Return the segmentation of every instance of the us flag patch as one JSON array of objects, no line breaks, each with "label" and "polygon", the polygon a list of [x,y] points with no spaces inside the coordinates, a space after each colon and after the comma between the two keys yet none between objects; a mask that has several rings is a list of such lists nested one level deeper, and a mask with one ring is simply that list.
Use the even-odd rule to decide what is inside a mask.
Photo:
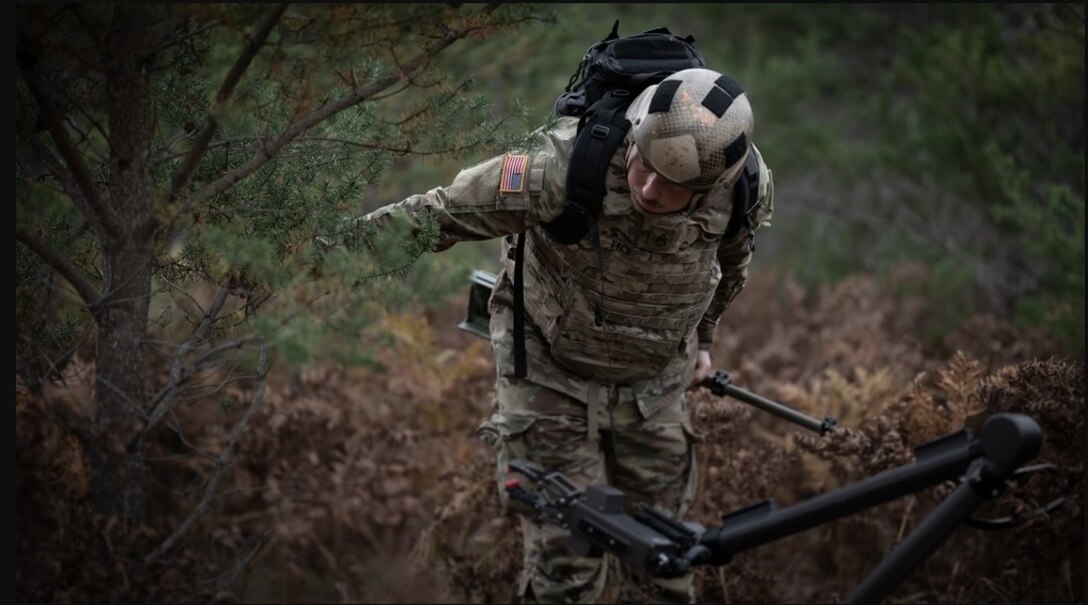
[{"label": "us flag patch", "polygon": [[528,163],[528,155],[507,155],[504,159],[500,184],[500,193],[519,193],[524,190],[525,174]]}]

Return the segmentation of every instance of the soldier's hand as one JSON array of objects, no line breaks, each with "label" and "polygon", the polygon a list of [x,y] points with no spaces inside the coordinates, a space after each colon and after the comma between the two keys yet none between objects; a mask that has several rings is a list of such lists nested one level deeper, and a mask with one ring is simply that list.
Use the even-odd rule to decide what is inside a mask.
[{"label": "soldier's hand", "polygon": [[687,389],[690,390],[697,388],[704,380],[710,376],[712,364],[709,352],[705,351],[698,351],[696,359],[695,369],[691,383]]}]

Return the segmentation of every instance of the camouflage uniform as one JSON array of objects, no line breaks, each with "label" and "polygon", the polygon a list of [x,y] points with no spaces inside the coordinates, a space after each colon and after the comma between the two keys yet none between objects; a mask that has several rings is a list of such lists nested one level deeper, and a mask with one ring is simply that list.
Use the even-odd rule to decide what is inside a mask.
[{"label": "camouflage uniform", "polygon": [[[684,392],[694,371],[696,352],[710,348],[719,316],[743,286],[750,257],[746,231],[728,241],[723,237],[731,212],[732,191],[720,188],[698,194],[688,210],[662,215],[642,213],[632,201],[624,163],[631,137],[620,146],[610,164],[600,221],[600,252],[587,238],[574,245],[558,245],[536,226],[558,217],[565,203],[566,166],[576,134],[577,119],[564,118],[527,157],[519,192],[502,180],[506,155],[493,158],[462,171],[451,184],[376,211],[366,218],[377,221],[394,212],[406,212],[409,217],[433,216],[441,227],[439,250],[461,241],[503,237],[502,267],[490,302],[492,347],[497,365],[497,410],[479,429],[480,436],[495,449],[500,499],[509,459],[520,458],[563,473],[582,484],[609,483],[626,493],[629,506],[650,504],[679,517],[686,515],[696,489],[692,431]],[[526,560],[518,595],[546,602],[596,602],[606,578],[601,559],[577,558],[563,547],[564,533],[522,521]],[[524,279],[526,323],[527,378],[514,376],[512,321],[513,234],[526,232]],[[690,603],[694,596],[690,577],[658,582],[665,600]],[[762,177],[757,224],[768,224],[772,213],[770,175],[760,160]],[[605,321],[595,326],[595,305]],[[631,588],[632,582],[625,578],[620,589]]]}]

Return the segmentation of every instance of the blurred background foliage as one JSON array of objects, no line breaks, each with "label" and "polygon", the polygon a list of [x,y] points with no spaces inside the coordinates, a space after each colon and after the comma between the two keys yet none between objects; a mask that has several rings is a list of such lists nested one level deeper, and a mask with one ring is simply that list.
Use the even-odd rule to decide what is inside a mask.
[{"label": "blurred background foliage", "polygon": [[[662,26],[679,35],[693,35],[711,67],[735,76],[749,91],[756,113],[756,141],[775,174],[774,228],[761,232],[752,271],[778,264],[810,288],[860,272],[884,274],[900,263],[916,260],[932,270],[923,294],[937,303],[918,335],[933,343],[972,313],[991,312],[1029,326],[1043,326],[1064,341],[1071,355],[1084,356],[1084,7],[1078,4],[924,5],[666,4],[548,4],[551,20],[533,22],[512,34],[453,49],[441,59],[446,70],[473,75],[472,90],[487,94],[496,113],[522,101],[530,124],[545,121],[586,49],[607,34],[616,19],[623,36]],[[375,206],[450,181],[467,158],[411,155],[396,160]],[[456,261],[497,269],[495,244],[457,245],[450,255]]]},{"label": "blurred background foliage", "polygon": [[[300,364],[323,352],[352,361],[372,360],[370,345],[356,338],[375,315],[353,309],[436,307],[466,289],[470,268],[497,270],[498,241],[459,244],[445,254],[419,256],[386,240],[384,261],[362,253],[337,261],[325,298],[330,310],[292,327],[313,260],[312,236],[337,232],[341,220],[450,182],[461,168],[521,144],[530,131],[546,121],[584,53],[618,22],[621,35],[662,27],[694,37],[711,67],[735,76],[748,90],[756,112],[756,140],[775,175],[775,225],[760,234],[752,272],[777,265],[811,290],[857,273],[883,274],[905,262],[922,262],[931,270],[920,294],[937,303],[917,334],[933,344],[973,313],[991,312],[1027,327],[1043,327],[1063,340],[1071,356],[1084,357],[1084,8],[1079,4],[848,5],[636,3],[503,6],[495,17],[506,26],[459,41],[440,54],[422,78],[326,120],[285,148],[273,161],[181,220],[158,246],[152,319],[167,327],[182,320],[167,313],[201,281],[210,283],[240,271],[241,309],[259,304],[279,319],[261,330]],[[422,4],[294,5],[220,117],[222,126],[193,180],[209,182],[247,162],[260,142],[343,90],[345,72],[365,81],[433,39],[423,32],[472,7]],[[259,5],[184,5],[195,24],[186,43],[168,49],[169,67],[156,76],[157,144],[167,148],[197,125],[244,39],[241,34],[268,9]],[[16,254],[19,363],[37,357],[62,359],[87,342],[86,314],[56,295],[52,273],[20,244]],[[98,245],[65,198],[17,161],[22,205],[16,219],[94,275]],[[68,93],[90,104],[102,100],[93,78],[70,80]],[[165,191],[184,151],[166,156],[156,167],[157,186]],[[88,126],[82,145],[89,157],[108,157],[107,144]],[[69,17],[56,28],[79,40],[81,24]],[[20,124],[35,120],[29,109],[16,117]],[[85,8],[94,19],[106,7]]]}]

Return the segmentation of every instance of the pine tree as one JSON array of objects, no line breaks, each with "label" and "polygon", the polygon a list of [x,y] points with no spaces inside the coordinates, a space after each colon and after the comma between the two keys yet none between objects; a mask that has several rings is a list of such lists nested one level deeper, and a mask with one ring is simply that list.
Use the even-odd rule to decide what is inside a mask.
[{"label": "pine tree", "polygon": [[[31,390],[59,377],[79,351],[93,351],[94,418],[80,419],[63,410],[91,462],[94,513],[115,521],[115,536],[134,542],[145,519],[146,440],[180,402],[240,379],[263,382],[277,353],[292,361],[307,359],[328,334],[356,334],[377,306],[427,281],[410,277],[428,268],[416,260],[433,246],[435,231],[369,233],[370,246],[323,256],[313,242],[324,236],[343,236],[344,217],[362,213],[369,193],[399,157],[497,150],[524,136],[513,129],[517,111],[497,116],[467,78],[454,78],[437,68],[440,53],[510,31],[538,17],[532,7],[458,4],[220,5],[67,4],[17,7],[17,371]],[[153,536],[138,558],[149,563],[167,553],[206,508],[246,423],[260,406],[262,389],[229,432],[194,514],[168,536]],[[347,338],[340,355],[360,354],[358,342]]]}]

